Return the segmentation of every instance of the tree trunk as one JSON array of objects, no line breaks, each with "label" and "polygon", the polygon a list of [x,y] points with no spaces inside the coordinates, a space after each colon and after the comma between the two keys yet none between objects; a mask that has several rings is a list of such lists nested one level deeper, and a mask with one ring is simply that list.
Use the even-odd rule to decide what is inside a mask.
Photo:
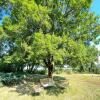
[{"label": "tree trunk", "polygon": [[52,78],[53,70],[53,65],[49,65],[51,66],[48,66],[48,78]]},{"label": "tree trunk", "polygon": [[47,58],[43,60],[45,61],[44,62],[46,66],[48,69],[48,78],[52,78],[53,70],[53,62],[52,64],[53,60],[53,56],[49,54]]}]

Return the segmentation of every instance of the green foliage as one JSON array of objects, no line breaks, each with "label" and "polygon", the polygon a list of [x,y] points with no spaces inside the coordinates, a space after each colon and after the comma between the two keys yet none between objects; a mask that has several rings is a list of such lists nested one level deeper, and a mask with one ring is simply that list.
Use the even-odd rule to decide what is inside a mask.
[{"label": "green foliage", "polygon": [[12,73],[7,73],[3,74],[5,73],[0,73],[0,80],[3,84],[4,85],[10,86],[13,85],[19,84],[21,82],[22,78],[20,75],[20,77]]},{"label": "green foliage", "polygon": [[35,35],[33,41],[32,48],[33,46],[33,49],[34,53],[35,51],[34,56],[40,58],[40,63],[42,59],[43,60],[44,59],[50,54],[54,56],[54,61],[59,60],[57,61],[62,61],[62,57],[61,59],[62,55],[62,53],[60,56],[60,52],[59,45],[61,42],[61,38],[54,35],[46,34],[45,35],[41,33],[35,33]]},{"label": "green foliage", "polygon": [[[34,65],[39,65],[46,66],[48,67],[46,63],[48,62],[48,65],[62,65],[66,64],[70,65],[73,69],[78,68],[80,72],[81,71],[85,71],[90,69],[88,68],[91,68],[91,64],[93,64],[96,60],[97,54],[97,50],[89,44],[91,43],[89,42],[94,42],[94,44],[98,44],[100,40],[97,40],[97,38],[100,34],[100,26],[98,22],[99,17],[90,12],[89,11],[92,1],[93,0],[39,0],[11,0],[5,1],[7,0],[1,0],[0,5],[4,11],[5,9],[8,14],[8,16],[3,17],[3,22],[1,27],[0,25],[0,44],[4,44],[0,46],[0,54],[2,54],[1,58],[0,63],[0,67],[4,64],[14,66],[19,72],[19,70],[23,71],[23,69],[26,65],[31,67],[29,68],[32,69]],[[5,49],[2,49],[4,46],[5,43],[8,47]],[[3,54],[1,53],[5,51],[6,53]],[[9,50],[5,50],[8,48],[9,48]]]},{"label": "green foliage", "polygon": [[96,74],[100,74],[100,67],[96,67],[95,69],[94,67],[94,73]]},{"label": "green foliage", "polygon": [[46,70],[37,70],[33,73],[36,74],[45,75],[46,74]]}]

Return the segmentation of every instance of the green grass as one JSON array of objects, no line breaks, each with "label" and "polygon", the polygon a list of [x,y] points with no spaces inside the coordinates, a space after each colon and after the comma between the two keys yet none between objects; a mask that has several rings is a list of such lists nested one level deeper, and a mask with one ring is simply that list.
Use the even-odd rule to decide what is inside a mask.
[{"label": "green grass", "polygon": [[[58,88],[54,88],[46,90],[43,90],[39,96],[35,96],[31,95],[30,94],[31,89],[33,88],[35,83],[33,82],[29,82],[29,80],[26,84],[22,84],[15,86],[11,87],[7,87],[5,86],[0,88],[0,100],[100,100],[100,75],[90,74],[72,74],[68,75],[68,74],[63,73],[58,75],[56,74],[54,74],[56,80],[57,77],[57,75],[60,81],[60,78],[65,78],[69,79],[69,84],[70,82],[69,88],[68,88],[64,90]],[[35,78],[34,80],[36,80]]]}]

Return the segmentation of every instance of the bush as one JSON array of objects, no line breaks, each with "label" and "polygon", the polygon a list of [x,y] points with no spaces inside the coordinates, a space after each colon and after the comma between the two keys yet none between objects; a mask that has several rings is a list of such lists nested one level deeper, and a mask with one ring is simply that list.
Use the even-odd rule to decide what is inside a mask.
[{"label": "bush", "polygon": [[39,74],[44,75],[46,74],[46,70],[37,70],[33,73],[35,74]]},{"label": "bush", "polygon": [[5,66],[7,65],[0,67],[0,72],[8,72],[6,73],[12,72],[16,72],[16,68],[12,66]]},{"label": "bush", "polygon": [[96,67],[94,70],[95,75],[96,74],[100,74],[100,67]]},{"label": "bush", "polygon": [[21,82],[22,78],[21,76],[17,76],[16,74],[10,73],[1,73],[0,78],[2,80],[0,80],[3,85],[5,85],[9,86],[19,84]]}]

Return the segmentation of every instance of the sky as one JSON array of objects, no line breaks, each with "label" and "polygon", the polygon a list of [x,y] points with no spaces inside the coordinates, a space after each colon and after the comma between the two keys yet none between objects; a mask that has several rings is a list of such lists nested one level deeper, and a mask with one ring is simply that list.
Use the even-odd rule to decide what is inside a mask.
[{"label": "sky", "polygon": [[95,14],[100,16],[100,0],[93,0],[93,2],[91,6],[91,11],[94,12],[95,12]]}]

